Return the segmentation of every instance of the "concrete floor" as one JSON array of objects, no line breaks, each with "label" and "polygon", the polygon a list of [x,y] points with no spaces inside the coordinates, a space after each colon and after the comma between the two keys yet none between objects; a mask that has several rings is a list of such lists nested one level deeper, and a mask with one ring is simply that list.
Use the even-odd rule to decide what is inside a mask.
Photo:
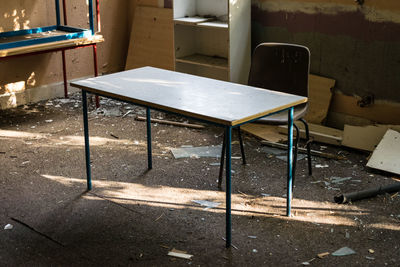
[{"label": "concrete floor", "polygon": [[[217,190],[218,158],[197,158],[175,159],[169,149],[186,145],[200,146],[219,145],[222,141],[221,129],[211,127],[201,130],[152,124],[154,169],[147,172],[145,123],[133,120],[135,115],[143,113],[142,109],[128,105],[117,106],[115,101],[102,102],[103,115],[93,110],[90,117],[94,190],[86,192],[82,121],[79,96],[74,95],[70,101],[62,99],[0,112],[0,266],[74,266],[91,265],[142,266],[186,265],[207,266],[223,265],[234,266],[290,266],[306,264],[321,266],[397,266],[400,262],[400,197],[396,195],[385,195],[345,205],[333,204],[333,196],[344,193],[397,182],[399,177],[366,169],[366,154],[337,147],[328,146],[324,151],[348,157],[341,161],[313,158],[313,165],[328,165],[324,168],[314,168],[313,178],[307,175],[306,160],[299,161],[293,204],[293,218],[285,217],[285,162],[264,151],[258,140],[245,134],[245,142],[248,165],[241,165],[240,159],[233,160],[233,243],[236,248],[225,249],[225,216],[224,212],[225,192]],[[321,259],[316,255],[325,252],[331,253],[346,246],[355,250],[357,254],[340,257],[329,255]],[[186,251],[194,256],[191,261],[169,257],[167,252],[174,248]],[[205,200],[222,203],[215,209],[205,209],[191,200]],[[352,177],[341,184],[331,184],[332,177]],[[234,155],[239,157],[239,147],[233,144]],[[313,144],[313,149],[319,150],[322,144]],[[9,230],[3,230],[8,223],[14,226]],[[155,113],[154,117],[166,117],[160,113]],[[122,118],[129,110],[133,111]]]}]

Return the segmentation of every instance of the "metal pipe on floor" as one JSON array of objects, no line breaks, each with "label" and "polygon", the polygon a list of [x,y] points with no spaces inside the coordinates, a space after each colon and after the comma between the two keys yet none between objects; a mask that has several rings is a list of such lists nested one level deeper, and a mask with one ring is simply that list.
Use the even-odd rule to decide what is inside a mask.
[{"label": "metal pipe on floor", "polygon": [[342,204],[359,200],[376,196],[380,194],[389,193],[394,193],[400,191],[400,182],[397,182],[397,183],[385,186],[380,186],[376,188],[366,190],[357,192],[349,193],[334,197],[334,201],[339,204]]}]

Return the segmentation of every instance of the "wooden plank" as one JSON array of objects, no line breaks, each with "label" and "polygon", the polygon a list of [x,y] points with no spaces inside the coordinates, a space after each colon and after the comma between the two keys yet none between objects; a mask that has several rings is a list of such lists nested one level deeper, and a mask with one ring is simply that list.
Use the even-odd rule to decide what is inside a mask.
[{"label": "wooden plank", "polygon": [[[309,127],[310,138],[317,142],[318,142],[335,145],[341,145],[343,132],[340,130],[320,125],[316,124],[308,123]],[[299,127],[300,131],[300,137],[304,139],[305,139],[306,136],[304,126],[300,121],[295,124]],[[279,125],[278,130],[280,133],[287,134],[287,126],[280,126]]]},{"label": "wooden plank", "polygon": [[385,134],[383,138],[374,151],[372,155],[367,164],[367,166],[372,168],[381,170],[393,173],[400,174],[400,133],[396,131],[389,129]]},{"label": "wooden plank", "polygon": [[340,129],[344,129],[345,124],[357,126],[363,126],[372,125],[375,123],[372,121],[364,118],[353,116],[347,114],[334,112],[329,112],[328,115],[325,125],[326,125],[330,127]]},{"label": "wooden plank", "polygon": [[342,145],[353,148],[368,151],[373,151],[379,143],[389,128],[400,132],[400,125],[377,125],[359,126],[345,125],[343,135]]},{"label": "wooden plank", "polygon": [[155,7],[164,8],[164,0],[136,0],[137,7],[138,6],[148,6]]},{"label": "wooden plank", "polygon": [[264,140],[265,140],[276,143],[282,141],[287,140],[286,136],[282,134],[280,134],[276,126],[274,126],[258,123],[251,123],[243,125],[239,128],[244,131],[255,136]]},{"label": "wooden plank", "polygon": [[212,18],[207,18],[197,16],[191,17],[175,18],[174,21],[176,24],[193,25],[197,25],[195,24],[206,22],[212,20]]},{"label": "wooden plank", "polygon": [[365,107],[359,107],[357,102],[361,99],[351,96],[347,96],[339,92],[335,92],[333,96],[330,108],[330,112],[342,113],[363,118],[368,119],[377,123],[384,124],[389,124],[396,125],[400,124],[400,103],[396,103],[384,101],[380,101],[376,100],[372,105]]},{"label": "wooden plank", "polygon": [[335,80],[315,75],[309,74],[309,105],[307,114],[305,118],[309,122],[314,123],[321,124],[326,117],[328,112],[330,103],[331,101],[332,93],[331,89],[335,86]]},{"label": "wooden plank", "polygon": [[140,67],[149,66],[172,70],[174,69],[173,30],[172,9],[168,9],[142,6],[136,6],[130,41],[125,69],[139,68]]},{"label": "wooden plank", "polygon": [[197,24],[197,26],[202,27],[219,28],[223,28],[228,29],[229,26],[227,22],[217,21],[209,21],[211,22],[206,22]]},{"label": "wooden plank", "polygon": [[188,63],[193,64],[200,65],[208,67],[219,68],[223,69],[228,70],[228,61],[226,58],[216,57],[212,57],[198,54],[195,54],[180,58],[176,58],[176,62]]},{"label": "wooden plank", "polygon": [[225,81],[229,81],[229,71],[228,69],[220,68],[216,68],[200,65],[191,64],[180,62],[176,61],[175,69],[176,71],[194,75],[199,76],[206,77],[219,80]]},{"label": "wooden plank", "polygon": [[[342,160],[346,159],[346,157],[329,153],[314,150],[310,150],[310,153],[311,155],[325,158],[338,160]],[[264,145],[277,148],[286,149],[288,148],[286,143],[285,144],[274,142],[267,141],[262,139],[261,144]],[[298,147],[298,153],[306,154],[308,153],[306,148]]]}]

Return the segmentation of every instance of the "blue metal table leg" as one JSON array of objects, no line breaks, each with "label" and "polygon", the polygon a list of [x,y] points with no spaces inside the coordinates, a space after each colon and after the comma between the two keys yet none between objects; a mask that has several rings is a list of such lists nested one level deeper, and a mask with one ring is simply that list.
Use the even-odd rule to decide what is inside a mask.
[{"label": "blue metal table leg", "polygon": [[146,108],[147,126],[147,140],[148,158],[148,168],[149,170],[152,169],[152,152],[151,135],[151,117],[150,108]]},{"label": "blue metal table leg", "polygon": [[87,100],[87,98],[86,91],[82,90],[82,95],[83,115],[84,130],[85,148],[86,165],[87,183],[87,189],[88,191],[92,189],[91,174],[90,152],[89,139],[88,115]]},{"label": "blue metal table leg", "polygon": [[225,130],[226,154],[226,246],[228,249],[231,245],[232,235],[231,237],[232,233],[231,227],[232,229],[231,216],[231,149],[232,131],[232,127],[228,126]]},{"label": "blue metal table leg", "polygon": [[287,164],[287,205],[286,214],[287,216],[291,216],[291,209],[292,191],[293,175],[292,177],[293,159],[293,119],[294,109],[295,108],[291,107],[288,112],[288,152],[287,159],[288,157]]}]

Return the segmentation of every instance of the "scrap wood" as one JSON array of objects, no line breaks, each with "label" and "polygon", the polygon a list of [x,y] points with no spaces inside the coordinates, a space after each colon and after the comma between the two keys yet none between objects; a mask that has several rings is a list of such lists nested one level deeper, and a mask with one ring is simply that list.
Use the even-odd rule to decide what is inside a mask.
[{"label": "scrap wood", "polygon": [[309,74],[309,93],[308,97],[309,101],[308,100],[309,105],[307,114],[306,115],[306,120],[312,123],[320,123],[326,118],[329,108],[332,96],[332,92],[331,90],[335,85],[335,80],[315,75]]},{"label": "scrap wood", "polygon": [[287,138],[286,136],[278,132],[277,128],[278,127],[269,125],[258,123],[250,123],[244,125],[240,127],[240,129],[257,137],[261,138],[261,139],[273,142],[278,142],[286,140]]},{"label": "scrap wood", "polygon": [[[341,145],[342,141],[342,139],[343,131],[337,129],[324,126],[316,124],[308,123],[309,129],[310,138],[314,140],[315,141],[323,143],[337,145]],[[299,128],[300,132],[300,137],[304,139],[306,138],[306,136],[304,126],[301,122],[296,124]],[[286,125],[284,126],[278,126],[278,131],[283,134],[287,134],[288,130]]]},{"label": "scrap wood", "polygon": [[189,260],[194,256],[186,253],[188,252],[185,251],[177,250],[174,247],[172,250],[168,252],[168,256],[169,256],[185,259],[189,259]]},{"label": "scrap wood", "polygon": [[343,136],[342,145],[348,147],[368,151],[373,151],[382,139],[388,129],[396,130],[400,132],[400,125],[386,125],[378,124],[376,125],[358,126],[344,124]]},{"label": "scrap wood", "polygon": [[374,151],[372,155],[367,164],[367,167],[369,167],[393,173],[400,174],[400,133],[396,131],[389,129],[385,134],[383,138]]},{"label": "scrap wood", "polygon": [[157,221],[163,217],[164,215],[164,213],[162,213],[159,217],[154,220]]},{"label": "scrap wood", "polygon": [[331,253],[327,252],[323,252],[325,253],[321,253],[317,254],[317,257],[321,259],[329,255]]},{"label": "scrap wood", "polygon": [[[310,151],[311,155],[325,158],[338,160],[342,160],[346,159],[346,157],[329,153],[313,150]],[[287,145],[285,144],[269,142],[264,140],[260,142],[262,143],[260,144],[278,148],[285,149],[287,150]],[[298,150],[299,153],[303,153],[303,154],[307,153],[307,150],[308,149],[299,147]]]},{"label": "scrap wood", "polygon": [[[155,119],[152,118],[151,121],[153,123],[165,124],[170,125],[186,127],[191,128],[200,129],[204,129],[205,127],[204,125],[194,124],[185,123],[172,121],[167,120]],[[148,120],[144,117],[138,116],[137,115],[136,120],[141,121],[146,121]]]}]

